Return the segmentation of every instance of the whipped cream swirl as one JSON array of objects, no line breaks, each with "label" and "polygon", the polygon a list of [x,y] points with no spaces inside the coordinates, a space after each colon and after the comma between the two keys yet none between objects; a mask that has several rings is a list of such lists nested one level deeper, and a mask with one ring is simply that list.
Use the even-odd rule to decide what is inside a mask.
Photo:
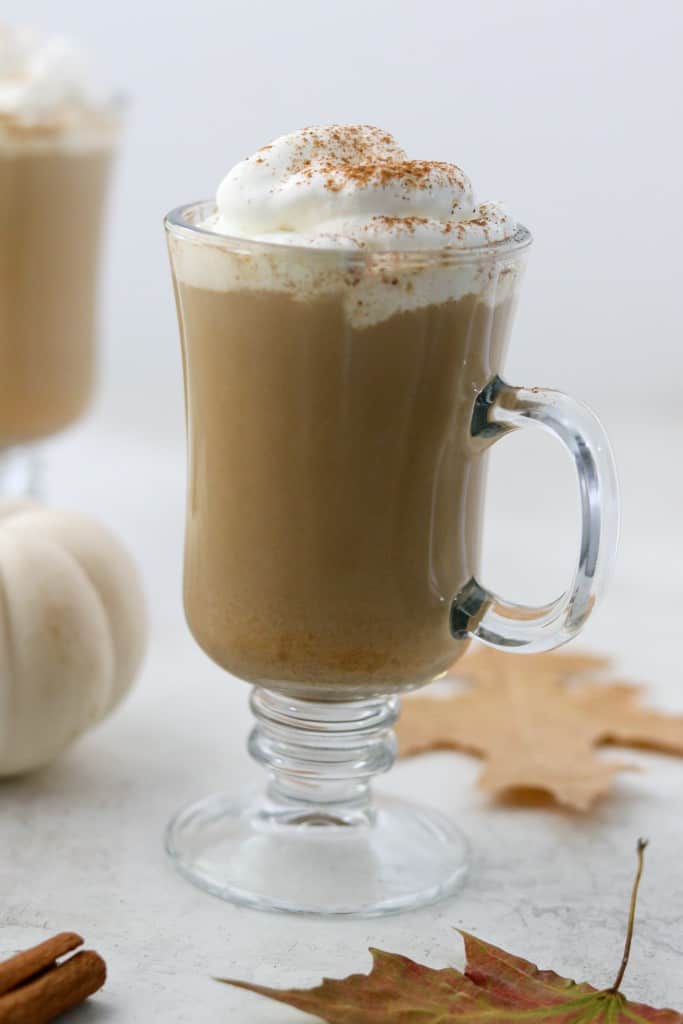
[{"label": "whipped cream swirl", "polygon": [[470,180],[458,166],[446,162],[410,160],[391,134],[369,125],[335,125],[306,128],[281,137],[233,167],[217,191],[217,214],[206,226],[221,234],[316,248],[365,249],[372,251],[469,248],[503,241],[513,235],[517,225],[499,203],[477,203]]},{"label": "whipped cream swirl", "polygon": [[12,27],[0,24],[0,120],[11,121],[27,126],[53,123],[71,115],[76,111],[96,107],[98,103],[91,86],[91,73],[84,55],[77,45],[62,35],[47,35],[30,28]]},{"label": "whipped cream swirl", "polygon": [[[490,307],[513,297],[523,264],[516,249],[526,247],[529,235],[523,230],[517,247],[517,223],[498,203],[478,203],[467,175],[453,163],[410,160],[391,134],[366,124],[306,128],[282,137],[233,167],[219,187],[215,213],[193,224],[207,233],[189,238],[171,229],[169,236],[175,274],[182,284],[218,292],[260,291],[282,293],[304,302],[328,297],[340,302],[351,325],[361,329],[382,322],[396,314],[453,301],[471,295]],[[233,239],[272,243],[253,252],[233,243]]]}]

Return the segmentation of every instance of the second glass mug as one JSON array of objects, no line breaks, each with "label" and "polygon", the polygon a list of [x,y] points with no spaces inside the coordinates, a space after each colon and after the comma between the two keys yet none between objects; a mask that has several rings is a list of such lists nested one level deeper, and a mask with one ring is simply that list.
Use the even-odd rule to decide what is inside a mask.
[{"label": "second glass mug", "polygon": [[40,467],[36,455],[37,444],[72,424],[83,414],[92,397],[96,356],[96,305],[99,257],[112,164],[117,150],[122,126],[123,104],[119,98],[108,100],[100,111],[89,113],[83,122],[62,135],[49,127],[4,133],[0,124],[0,498],[34,495],[40,492]]},{"label": "second glass mug", "polygon": [[[185,559],[185,610],[192,632],[203,649],[226,670],[255,685],[250,703],[256,720],[249,742],[250,753],[270,773],[266,793],[241,797],[217,794],[181,810],[167,828],[167,850],[182,873],[199,886],[231,901],[264,909],[311,913],[373,915],[414,908],[452,893],[463,881],[468,859],[467,843],[449,818],[423,807],[371,796],[371,780],[393,764],[397,694],[438,678],[463,654],[471,637],[516,652],[535,652],[559,646],[580,631],[593,607],[615,553],[618,517],[615,469],[604,431],[589,409],[557,391],[511,387],[500,377],[530,235],[523,227],[509,241],[462,251],[355,253],[309,249],[224,237],[202,228],[215,204],[200,203],[172,211],[166,222],[183,351],[189,462]],[[533,423],[558,437],[575,460],[583,526],[575,574],[565,593],[547,606],[529,608],[501,600],[479,581],[479,563],[487,449],[503,434]]]}]

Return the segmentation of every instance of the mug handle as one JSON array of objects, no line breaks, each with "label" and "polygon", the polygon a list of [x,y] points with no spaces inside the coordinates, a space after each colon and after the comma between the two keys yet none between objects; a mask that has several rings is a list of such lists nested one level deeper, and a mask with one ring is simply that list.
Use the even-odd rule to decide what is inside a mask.
[{"label": "mug handle", "polygon": [[527,653],[546,651],[566,643],[583,628],[606,582],[615,555],[619,528],[618,493],[615,465],[608,439],[599,421],[588,408],[567,395],[551,389],[512,387],[496,375],[477,396],[471,424],[471,436],[487,446],[509,432],[531,423],[554,435],[564,444],[576,465],[581,505],[581,538],[577,565],[570,587],[552,603],[534,607],[506,602],[485,588],[474,578],[470,579],[455,597],[451,609],[451,632],[456,639],[477,638],[489,646]]}]

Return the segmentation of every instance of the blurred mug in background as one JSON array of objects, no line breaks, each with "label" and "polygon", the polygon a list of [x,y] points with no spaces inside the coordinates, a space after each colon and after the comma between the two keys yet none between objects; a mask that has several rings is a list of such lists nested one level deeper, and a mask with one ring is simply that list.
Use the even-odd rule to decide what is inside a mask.
[{"label": "blurred mug in background", "polygon": [[81,416],[92,396],[95,358],[95,315],[98,256],[112,160],[120,133],[119,105],[92,92],[87,66],[77,48],[62,36],[45,36],[34,31],[0,26],[0,496],[35,493],[37,480],[34,442],[57,432]]}]

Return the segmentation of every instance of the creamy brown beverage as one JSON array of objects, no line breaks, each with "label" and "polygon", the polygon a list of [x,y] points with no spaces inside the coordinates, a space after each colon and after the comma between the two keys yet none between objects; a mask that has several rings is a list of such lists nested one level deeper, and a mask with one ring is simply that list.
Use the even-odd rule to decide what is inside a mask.
[{"label": "creamy brown beverage", "polygon": [[54,433],[77,418],[89,402],[93,384],[97,260],[110,168],[118,129],[116,116],[85,94],[78,55],[66,41],[0,27],[0,448]]},{"label": "creamy brown beverage", "polygon": [[218,191],[218,213],[201,222],[207,234],[172,232],[170,241],[183,346],[189,447],[188,516],[185,569],[185,608],[194,637],[217,663],[245,680],[306,697],[337,699],[414,687],[444,672],[463,649],[448,628],[452,597],[479,569],[485,454],[470,433],[476,395],[501,368],[521,265],[518,252],[506,260],[490,254],[514,235],[515,225],[497,204],[475,204],[468,180],[455,165],[408,161],[390,135],[365,126],[334,126],[286,135],[234,169]]}]

